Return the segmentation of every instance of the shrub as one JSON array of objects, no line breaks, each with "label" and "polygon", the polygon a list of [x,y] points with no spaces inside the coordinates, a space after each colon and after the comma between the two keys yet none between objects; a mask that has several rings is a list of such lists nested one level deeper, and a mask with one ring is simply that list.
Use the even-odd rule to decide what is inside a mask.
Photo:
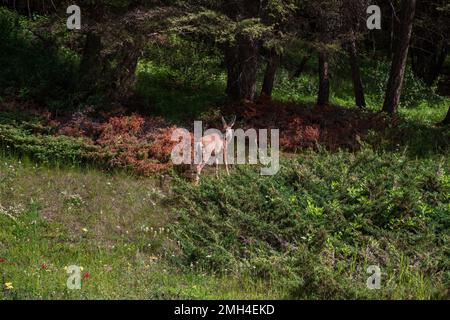
[{"label": "shrub", "polygon": [[171,138],[171,128],[163,129],[161,127],[163,123],[161,119],[155,119],[145,118],[135,115],[129,116],[113,117],[99,127],[99,137],[95,142],[111,154],[110,166],[117,167],[128,168],[140,174],[146,175],[171,168],[170,155],[173,144],[170,140]]},{"label": "shrub", "polygon": [[364,293],[367,265],[379,265],[388,276],[381,294],[392,297],[405,288],[405,295],[419,296],[414,286],[410,287],[399,278],[403,257],[415,262],[407,267],[412,269],[411,275],[425,277],[432,284],[427,288],[429,296],[441,294],[448,282],[443,275],[449,272],[450,265],[445,257],[448,253],[449,179],[449,161],[445,157],[419,161],[400,154],[377,153],[367,148],[355,155],[345,152],[332,153],[326,152],[308,153],[283,164],[280,172],[274,177],[260,177],[258,171],[247,167],[238,167],[232,177],[217,180],[206,178],[199,188],[179,180],[175,190],[175,202],[180,203],[176,211],[178,219],[172,230],[183,252],[180,263],[186,266],[194,266],[211,272],[232,273],[247,272],[258,277],[284,279],[292,286],[293,296],[319,298],[368,296]]},{"label": "shrub", "polygon": [[102,154],[98,147],[90,144],[85,139],[79,138],[73,138],[65,136],[54,136],[35,134],[28,130],[8,125],[0,125],[0,141],[2,148],[8,150],[13,153],[29,156],[35,160],[47,163],[76,164],[97,162],[99,165],[105,161],[106,155]]},{"label": "shrub", "polygon": [[21,17],[17,14],[4,8],[0,8],[0,66],[0,95],[11,96],[18,96],[24,100],[33,100],[54,109],[66,109],[71,107],[70,102],[72,98],[76,79],[77,57],[66,49],[57,47],[47,35],[42,35],[42,39],[35,36],[29,30],[36,28],[41,20],[38,16],[35,22]]}]

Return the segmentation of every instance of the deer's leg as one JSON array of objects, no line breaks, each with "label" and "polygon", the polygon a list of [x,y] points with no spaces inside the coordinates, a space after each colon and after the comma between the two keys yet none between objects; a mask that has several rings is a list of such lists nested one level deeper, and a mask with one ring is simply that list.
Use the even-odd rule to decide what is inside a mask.
[{"label": "deer's leg", "polygon": [[225,147],[224,150],[224,162],[226,170],[226,172],[228,176],[230,175],[228,165],[228,154],[227,147]]},{"label": "deer's leg", "polygon": [[216,178],[219,178],[219,160],[216,156],[215,162],[216,166]]},{"label": "deer's leg", "polygon": [[196,169],[196,173],[195,184],[197,185],[199,184],[201,171],[202,171],[205,165],[206,164],[202,163],[198,165],[197,165]]}]

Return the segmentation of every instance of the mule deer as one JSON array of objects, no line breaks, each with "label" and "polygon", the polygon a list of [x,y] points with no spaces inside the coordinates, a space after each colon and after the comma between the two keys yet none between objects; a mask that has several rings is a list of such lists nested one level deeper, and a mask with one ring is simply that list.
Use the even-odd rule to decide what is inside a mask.
[{"label": "mule deer", "polygon": [[221,135],[217,133],[215,133],[202,137],[201,141],[196,143],[195,148],[197,154],[202,156],[200,163],[196,167],[196,184],[198,184],[200,180],[200,175],[202,171],[206,164],[210,161],[213,156],[215,157],[216,171],[216,177],[220,176],[219,175],[219,155],[223,154],[226,171],[229,176],[229,171],[227,158],[228,150],[228,144],[232,141],[233,137],[233,131],[232,129],[234,125],[236,120],[236,115],[233,119],[228,125],[223,116],[222,118],[221,118],[225,134]]}]

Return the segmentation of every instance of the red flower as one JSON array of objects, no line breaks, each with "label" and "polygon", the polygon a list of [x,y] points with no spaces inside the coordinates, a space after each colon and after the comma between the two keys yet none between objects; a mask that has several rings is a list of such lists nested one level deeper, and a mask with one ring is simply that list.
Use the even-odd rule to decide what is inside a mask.
[{"label": "red flower", "polygon": [[6,259],[2,258],[0,258],[0,263],[5,263],[6,261]]},{"label": "red flower", "polygon": [[89,279],[90,277],[90,273],[89,272],[85,272],[83,275],[84,280],[85,279]]},{"label": "red flower", "polygon": [[49,267],[45,264],[42,264],[41,267],[43,270],[47,270],[48,268]]}]

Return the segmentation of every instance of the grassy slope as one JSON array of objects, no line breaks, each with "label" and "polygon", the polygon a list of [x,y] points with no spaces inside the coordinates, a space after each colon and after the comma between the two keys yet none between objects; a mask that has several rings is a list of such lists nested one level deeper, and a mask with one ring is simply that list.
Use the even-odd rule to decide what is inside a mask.
[{"label": "grassy slope", "polygon": [[[2,156],[0,166],[0,260],[0,272],[3,283],[12,282],[14,289],[1,292],[0,298],[11,299],[37,298],[42,299],[118,299],[196,298],[217,299],[272,299],[289,297],[308,298],[330,297],[399,298],[419,298],[444,297],[448,280],[448,232],[442,232],[448,224],[449,181],[448,162],[444,156],[426,160],[413,160],[401,155],[376,155],[369,150],[356,157],[346,152],[335,154],[309,152],[284,164],[281,174],[274,179],[259,178],[251,168],[240,168],[239,178],[224,179],[217,184],[213,178],[206,178],[200,190],[179,181],[174,198],[168,190],[162,192],[156,180],[135,178],[122,173],[106,174],[93,169],[54,169]],[[64,266],[80,265],[91,277],[83,280],[82,291],[66,290],[67,275]],[[383,270],[383,288],[379,293],[365,289],[366,266],[381,263]],[[267,234],[288,241],[288,246],[282,249]],[[433,178],[433,171],[439,172],[439,178]],[[183,224],[173,226],[175,218]]]},{"label": "grassy slope", "polygon": [[[281,170],[274,178],[260,177],[258,171],[247,167],[238,167],[233,177],[219,180],[205,179],[200,189],[185,183],[175,189],[183,205],[177,210],[181,222],[176,234],[186,254],[186,263],[194,262],[209,270],[238,270],[263,279],[278,279],[292,298],[365,298],[424,299],[446,297],[450,278],[448,256],[450,252],[449,239],[450,161],[444,155],[424,159],[410,158],[402,152],[376,153],[367,148],[356,154],[345,152],[307,152],[283,162]],[[371,265],[378,265],[382,270],[382,289],[373,293],[366,288],[366,268]]]},{"label": "grassy slope", "polygon": [[[173,252],[171,243],[164,228],[171,220],[171,210],[162,204],[163,195],[157,187],[155,181],[147,179],[137,179],[121,174],[106,175],[94,170],[51,169],[2,157],[0,165],[0,259],[5,259],[0,264],[0,273],[3,283],[12,282],[14,289],[0,291],[0,298],[37,299],[72,299],[81,298],[98,299],[211,298],[279,298],[283,294],[273,286],[268,287],[266,283],[236,276],[225,278],[177,269],[168,263],[167,256]],[[63,268],[70,265],[78,265],[84,268],[83,272],[89,272],[91,278],[83,280],[81,291],[66,289],[67,274]]]}]

